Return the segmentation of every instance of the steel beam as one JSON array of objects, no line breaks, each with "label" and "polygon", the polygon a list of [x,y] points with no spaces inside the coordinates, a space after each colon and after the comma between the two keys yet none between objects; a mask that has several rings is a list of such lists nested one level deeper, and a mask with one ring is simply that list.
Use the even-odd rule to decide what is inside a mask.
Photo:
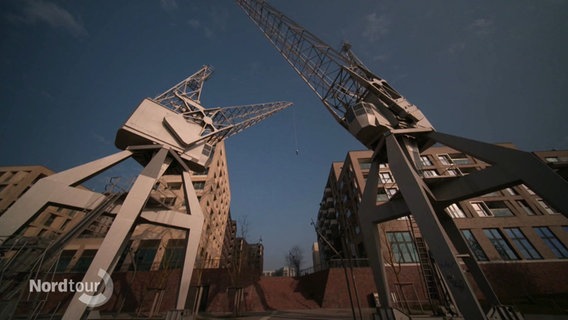
[{"label": "steel beam", "polygon": [[362,233],[367,253],[367,257],[372,268],[375,284],[378,291],[380,304],[379,311],[379,318],[382,320],[395,320],[393,308],[382,254],[382,248],[381,239],[377,223],[375,222],[376,218],[377,207],[376,203],[378,188],[378,169],[379,165],[377,161],[372,160],[371,167],[367,179],[359,212],[359,219]]},{"label": "steel beam", "polygon": [[461,232],[451,217],[440,207],[437,210],[439,220],[446,233],[451,240],[453,245],[461,256],[469,272],[491,306],[499,306],[502,304],[485,275],[483,271],[475,259],[473,253],[466,242]]},{"label": "steel beam", "polygon": [[50,203],[64,205],[76,208],[89,209],[95,208],[105,197],[104,195],[94,192],[88,190],[75,188],[74,186],[98,173],[107,169],[123,161],[131,156],[133,152],[127,151],[122,151],[111,155],[67,170],[47,177],[40,180],[36,183],[13,204],[5,213],[0,216],[0,235],[3,236],[0,240],[0,244],[6,239],[13,235]]},{"label": "steel beam", "polygon": [[[170,162],[167,157],[168,153],[168,149],[160,149],[138,177],[127,196],[122,206],[101,245],[87,271],[83,278],[82,282],[100,283],[101,279],[98,275],[99,268],[110,274],[119,254],[120,250],[132,231],[136,220],[150,195],[150,193],[158,180],[169,166]],[[70,320],[83,319],[87,305],[80,301],[81,292],[77,292],[73,297],[66,311],[63,316],[62,320]]]},{"label": "steel beam", "polygon": [[185,309],[185,306],[189,290],[191,279],[202,231],[204,220],[204,216],[195,191],[188,171],[184,171],[182,174],[185,196],[188,206],[188,213],[194,218],[187,234],[187,242],[183,267],[176,305],[176,309],[179,310]]},{"label": "steel beam", "polygon": [[487,319],[473,291],[470,287],[464,274],[450,247],[450,240],[442,228],[432,204],[421,184],[421,179],[413,168],[413,164],[409,162],[395,135],[388,135],[386,139],[387,154],[390,168],[402,194],[420,229],[422,236],[428,244],[432,254],[461,313],[471,319]]}]

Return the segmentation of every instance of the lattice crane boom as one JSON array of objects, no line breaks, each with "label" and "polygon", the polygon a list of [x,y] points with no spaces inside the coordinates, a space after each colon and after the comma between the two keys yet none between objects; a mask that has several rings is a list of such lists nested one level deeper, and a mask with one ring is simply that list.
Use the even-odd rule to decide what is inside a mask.
[{"label": "lattice crane boom", "polygon": [[201,104],[200,97],[204,82],[207,81],[213,72],[213,68],[205,64],[200,70],[153,99],[157,103],[183,116],[187,122],[199,124],[202,128],[199,139],[194,139],[193,144],[204,141],[210,145],[214,145],[223,140],[263,120],[275,113],[292,105],[292,102],[275,102],[237,106],[209,108],[204,108]]},{"label": "lattice crane boom", "polygon": [[[204,82],[211,76],[214,70],[211,66],[204,65],[201,69],[163,93],[157,96],[154,100],[160,104],[169,108],[175,111],[190,111],[196,108],[200,108],[200,98]],[[196,101],[197,105],[191,103]]]},{"label": "lattice crane boom", "polygon": [[384,132],[399,129],[433,130],[432,126],[417,107],[409,102],[384,80],[366,68],[350,50],[350,46],[344,45],[341,51],[337,51],[263,0],[236,0],[239,5],[321,100],[337,121],[366,146],[372,149],[379,143]]},{"label": "lattice crane boom", "polygon": [[[207,165],[215,145],[225,139],[246,129],[293,104],[289,102],[275,102],[227,107],[204,108],[200,100],[204,82],[209,79],[213,71],[212,67],[206,65],[190,76],[154,98],[144,99],[140,105],[118,132],[115,143],[119,148],[124,149],[137,145],[164,144],[174,149],[193,168],[200,170]],[[140,159],[143,163],[149,159]]]}]

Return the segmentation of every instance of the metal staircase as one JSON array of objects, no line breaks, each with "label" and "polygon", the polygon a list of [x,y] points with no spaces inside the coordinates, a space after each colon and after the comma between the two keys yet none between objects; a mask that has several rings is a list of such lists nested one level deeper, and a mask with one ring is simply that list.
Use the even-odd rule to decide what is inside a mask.
[{"label": "metal staircase", "polygon": [[439,271],[436,266],[429,252],[429,248],[421,235],[418,227],[412,215],[410,215],[407,220],[409,225],[409,229],[415,244],[420,265],[420,269],[425,286],[425,290],[431,305],[433,308],[437,305],[445,309],[446,313],[449,311],[454,310],[452,298],[447,289]]}]

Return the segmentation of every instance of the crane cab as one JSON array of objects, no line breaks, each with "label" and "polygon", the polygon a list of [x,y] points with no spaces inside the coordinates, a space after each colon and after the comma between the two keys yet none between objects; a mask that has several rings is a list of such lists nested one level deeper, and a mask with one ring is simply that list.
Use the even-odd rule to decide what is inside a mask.
[{"label": "crane cab", "polygon": [[[119,148],[123,150],[133,146],[156,145],[162,145],[178,152],[180,156],[192,170],[201,171],[208,166],[215,146],[198,139],[201,137],[202,128],[199,124],[186,121],[183,116],[163,106],[151,99],[144,99],[123,126],[118,130],[115,141],[115,145]],[[150,159],[136,159],[145,166]]]},{"label": "crane cab", "polygon": [[376,108],[372,103],[364,102],[360,102],[355,105],[348,108],[345,114],[345,119],[347,123],[347,128],[352,135],[356,137],[359,141],[369,148],[373,149],[376,144],[386,132],[390,130],[391,126],[389,122]]}]

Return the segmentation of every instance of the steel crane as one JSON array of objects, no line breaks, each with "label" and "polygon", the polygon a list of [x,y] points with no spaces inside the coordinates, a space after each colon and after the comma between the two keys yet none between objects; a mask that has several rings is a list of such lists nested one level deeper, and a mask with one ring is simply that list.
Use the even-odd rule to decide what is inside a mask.
[{"label": "steel crane", "polygon": [[[235,0],[238,4],[298,74],[316,94],[338,123],[345,128],[364,145],[374,152],[371,166],[359,210],[359,220],[368,258],[371,264],[381,303],[379,314],[380,319],[394,319],[395,315],[386,279],[377,224],[412,214],[459,311],[469,319],[485,319],[489,318],[516,319],[522,316],[502,305],[475,259],[459,230],[444,209],[453,203],[522,183],[528,185],[561,213],[568,216],[568,203],[563,195],[568,194],[568,183],[530,153],[472,140],[435,131],[422,112],[381,78],[367,68],[351,50],[351,46],[347,43],[339,50],[334,49],[304,28],[263,0]],[[438,142],[490,164],[489,168],[465,176],[455,177],[432,183],[423,175],[419,152]],[[382,205],[376,205],[379,163],[387,163],[399,187],[400,197],[395,197]],[[486,298],[492,306],[490,310],[482,309],[461,268],[458,259],[462,259]],[[458,255],[453,254],[451,243],[458,251]]]},{"label": "steel crane", "polygon": [[[123,151],[64,171],[39,180],[4,213],[0,217],[0,234],[8,237],[7,243],[14,240],[14,235],[50,203],[80,209],[93,213],[86,216],[98,215],[108,210],[110,196],[77,187],[82,182],[131,157],[144,166],[116,213],[115,218],[82,280],[83,283],[104,283],[104,289],[93,295],[76,292],[65,312],[63,319],[73,320],[83,318],[87,308],[101,305],[110,299],[112,292],[112,282],[110,276],[136,225],[143,222],[180,229],[186,232],[185,252],[175,309],[169,312],[167,319],[180,319],[186,312],[185,307],[204,221],[204,216],[191,179],[191,171],[201,171],[209,165],[215,146],[225,139],[245,129],[290,106],[291,102],[277,102],[220,108],[205,108],[200,101],[203,85],[213,72],[210,66],[203,66],[200,70],[156,97],[144,99],[118,131],[114,144]],[[166,173],[181,175],[185,207],[184,212],[179,212],[171,208],[147,208],[146,204],[158,180]],[[51,254],[60,250],[86,226],[80,222],[75,227],[61,236],[62,241],[57,240],[46,252]],[[9,317],[17,304],[10,301],[7,308],[0,308],[0,318]],[[6,239],[2,238],[0,244]]]},{"label": "steel crane", "polygon": [[344,44],[339,52],[289,18],[265,1],[256,1],[238,0],[237,2],[299,75],[321,100],[336,121],[346,129],[368,148],[374,150],[381,141],[384,134],[396,130],[432,131],[433,127],[420,110],[389,85],[386,81],[369,70],[352,52],[349,44]]}]

